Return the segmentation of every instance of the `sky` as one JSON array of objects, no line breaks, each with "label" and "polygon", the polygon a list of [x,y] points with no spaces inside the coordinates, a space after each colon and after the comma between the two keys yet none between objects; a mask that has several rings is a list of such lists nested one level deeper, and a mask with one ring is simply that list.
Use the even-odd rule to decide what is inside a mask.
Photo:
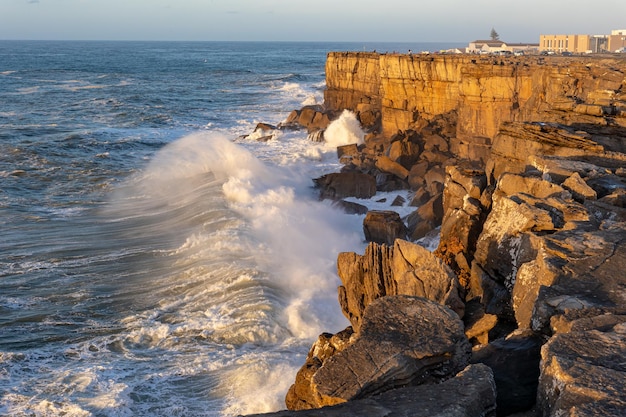
[{"label": "sky", "polygon": [[209,41],[278,41],[459,42],[463,44],[478,39],[488,39],[493,27],[505,42],[539,42],[539,34],[609,34],[611,30],[626,29],[626,0],[606,0],[596,3],[583,0],[321,0],[307,1],[281,0],[0,0],[0,40],[26,39],[31,40],[186,40]]}]

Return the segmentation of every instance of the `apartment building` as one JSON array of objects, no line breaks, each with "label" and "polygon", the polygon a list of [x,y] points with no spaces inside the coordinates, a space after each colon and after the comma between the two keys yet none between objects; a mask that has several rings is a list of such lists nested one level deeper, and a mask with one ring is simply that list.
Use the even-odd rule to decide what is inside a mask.
[{"label": "apartment building", "polygon": [[557,53],[569,52],[574,53],[601,53],[621,51],[626,48],[626,30],[613,30],[610,35],[561,34],[540,35],[539,50]]}]

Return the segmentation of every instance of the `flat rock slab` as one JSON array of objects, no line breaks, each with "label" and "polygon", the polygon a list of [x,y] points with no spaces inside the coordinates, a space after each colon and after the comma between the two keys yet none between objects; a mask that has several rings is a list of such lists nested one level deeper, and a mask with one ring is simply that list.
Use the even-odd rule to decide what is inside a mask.
[{"label": "flat rock slab", "polygon": [[448,308],[425,298],[406,296],[387,296],[376,300],[366,308],[363,323],[358,337],[349,347],[328,359],[312,378],[312,385],[319,398],[319,406],[332,405],[354,399],[364,398],[398,387],[428,383],[437,383],[452,377],[468,364],[471,354],[471,347],[464,333],[463,324],[458,315]]},{"label": "flat rock slab", "polygon": [[281,411],[262,415],[281,417],[438,417],[490,417],[495,415],[495,409],[496,389],[491,369],[485,365],[478,364],[469,366],[455,377],[436,385],[425,385],[399,388],[365,399],[350,401],[342,404],[310,410],[290,411]]},{"label": "flat rock slab", "polygon": [[615,326],[612,331],[604,332],[594,330],[583,332],[575,332],[555,335],[542,349],[542,361],[538,401],[544,416],[575,415],[581,417],[590,416],[626,416],[626,393],[624,389],[626,382],[626,322]]}]

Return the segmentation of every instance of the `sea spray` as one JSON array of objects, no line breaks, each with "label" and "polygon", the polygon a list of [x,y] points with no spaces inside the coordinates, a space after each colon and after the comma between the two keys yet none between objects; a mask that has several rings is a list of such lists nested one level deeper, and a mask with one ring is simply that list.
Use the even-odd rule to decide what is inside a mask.
[{"label": "sea spray", "polygon": [[[362,237],[355,230],[356,218],[351,218],[316,198],[310,187],[311,179],[288,166],[269,166],[258,160],[246,149],[223,136],[213,133],[198,133],[181,138],[162,149],[144,171],[123,188],[112,206],[118,218],[128,219],[122,228],[127,232],[158,243],[159,237],[171,241],[173,248],[166,251],[171,266],[163,271],[163,276],[151,276],[151,297],[158,295],[157,305],[142,308],[149,314],[128,317],[123,321],[130,328],[123,345],[135,349],[163,348],[172,350],[183,340],[195,337],[234,348],[238,352],[236,360],[221,371],[218,391],[230,389],[227,414],[269,411],[282,407],[284,395],[314,338],[324,331],[339,331],[348,325],[336,300],[338,281],[335,264],[337,253],[360,245]],[[244,391],[238,388],[241,380],[258,381]],[[274,354],[275,350],[292,353],[286,357]],[[125,283],[137,295],[138,288]],[[253,346],[264,346],[262,353]]]},{"label": "sea spray", "polygon": [[359,145],[364,143],[364,133],[359,122],[354,113],[348,110],[344,110],[340,116],[329,124],[324,133],[324,138],[327,149],[334,149],[339,146],[350,144],[355,144]]}]

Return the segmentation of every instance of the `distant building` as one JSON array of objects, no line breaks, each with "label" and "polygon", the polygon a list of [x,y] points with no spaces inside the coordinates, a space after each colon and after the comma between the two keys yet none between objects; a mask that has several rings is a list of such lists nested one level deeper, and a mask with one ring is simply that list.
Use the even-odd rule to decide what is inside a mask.
[{"label": "distant building", "polygon": [[539,49],[539,44],[521,43],[508,43],[498,40],[476,40],[470,43],[466,49],[467,53],[484,54],[489,54],[505,52],[513,53],[520,52],[535,52]]},{"label": "distant building", "polygon": [[613,30],[608,37],[608,50],[611,52],[622,52],[626,50],[626,29],[622,30]]},{"label": "distant building", "polygon": [[476,40],[469,43],[467,50],[468,53],[491,53],[507,49],[507,46],[505,42],[498,40]]},{"label": "distant building", "polygon": [[613,30],[611,35],[596,35],[574,34],[548,35],[540,35],[539,50],[557,53],[569,52],[574,53],[596,53],[615,52],[626,48],[626,30]]}]

